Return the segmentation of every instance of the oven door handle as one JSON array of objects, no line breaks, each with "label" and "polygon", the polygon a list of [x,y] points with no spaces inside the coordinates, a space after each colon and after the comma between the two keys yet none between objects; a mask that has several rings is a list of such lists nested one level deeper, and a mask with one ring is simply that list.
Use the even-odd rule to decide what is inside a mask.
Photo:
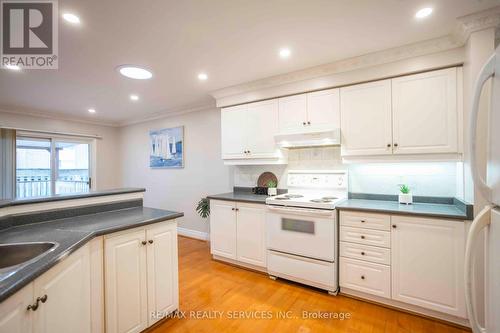
[{"label": "oven door handle", "polygon": [[330,217],[334,216],[334,211],[330,210],[310,209],[301,208],[297,208],[278,206],[267,205],[268,209],[275,212],[282,213],[298,215],[300,215]]}]

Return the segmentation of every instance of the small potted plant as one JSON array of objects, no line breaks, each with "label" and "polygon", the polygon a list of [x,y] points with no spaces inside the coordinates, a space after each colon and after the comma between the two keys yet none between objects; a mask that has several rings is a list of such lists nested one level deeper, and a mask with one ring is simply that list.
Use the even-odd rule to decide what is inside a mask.
[{"label": "small potted plant", "polygon": [[410,189],[408,185],[404,184],[399,185],[399,187],[400,192],[399,195],[399,203],[408,205],[413,203],[413,197],[411,193],[410,194]]},{"label": "small potted plant", "polygon": [[198,203],[196,209],[197,213],[203,218],[208,218],[210,214],[210,208],[209,199],[207,198],[202,198]]},{"label": "small potted plant", "polygon": [[273,196],[277,195],[277,182],[270,180],[267,184],[268,189],[267,190],[269,196]]}]

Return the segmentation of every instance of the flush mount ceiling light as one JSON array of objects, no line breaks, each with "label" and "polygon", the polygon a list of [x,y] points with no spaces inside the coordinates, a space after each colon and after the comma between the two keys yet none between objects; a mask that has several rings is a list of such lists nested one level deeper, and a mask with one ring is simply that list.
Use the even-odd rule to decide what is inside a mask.
[{"label": "flush mount ceiling light", "polygon": [[89,107],[88,112],[94,114],[92,113],[96,113],[96,110],[94,108],[90,108]]},{"label": "flush mount ceiling light", "polygon": [[64,20],[65,20],[70,23],[75,24],[79,24],[80,22],[80,21],[79,17],[74,14],[70,13],[64,13],[62,16]]},{"label": "flush mount ceiling light", "polygon": [[139,96],[135,94],[131,94],[129,97],[131,98],[129,99],[133,101],[137,101],[139,100]]},{"label": "flush mount ceiling light", "polygon": [[279,56],[284,59],[289,58],[291,54],[291,50],[288,48],[281,48],[279,52]]},{"label": "flush mount ceiling light", "polygon": [[21,69],[18,65],[14,65],[8,64],[4,66],[6,67],[4,68],[15,71],[20,71]]},{"label": "flush mount ceiling light", "polygon": [[433,8],[429,7],[419,9],[415,15],[416,18],[418,19],[422,19],[427,17],[433,12]]},{"label": "flush mount ceiling light", "polygon": [[126,77],[133,79],[142,80],[150,79],[153,75],[152,72],[146,69],[133,65],[121,65],[116,69],[120,72],[119,73]]},{"label": "flush mount ceiling light", "polygon": [[199,73],[198,75],[198,79],[201,81],[206,81],[208,79],[208,75],[205,73]]}]

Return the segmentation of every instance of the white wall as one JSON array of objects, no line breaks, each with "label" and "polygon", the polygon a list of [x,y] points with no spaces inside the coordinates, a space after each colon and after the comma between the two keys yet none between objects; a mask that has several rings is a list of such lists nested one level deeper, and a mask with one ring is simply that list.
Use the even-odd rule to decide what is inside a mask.
[{"label": "white wall", "polygon": [[0,111],[0,126],[36,130],[93,135],[97,135],[103,138],[96,140],[96,185],[98,190],[121,187],[119,145],[120,147],[119,134],[119,129],[112,127],[95,125],[86,123],[78,122],[26,115],[18,113],[4,112]]},{"label": "white wall", "polygon": [[278,188],[286,188],[286,175],[289,170],[313,170],[336,169],[347,169],[349,173],[349,192],[384,194],[398,194],[398,185],[403,183],[409,185],[414,195],[453,197],[460,195],[457,186],[458,179],[456,162],[417,162],[381,163],[343,164],[340,155],[340,147],[328,147],[318,148],[304,148],[289,150],[289,164],[285,166],[276,165],[262,166],[236,166],[234,172],[234,180],[235,186],[255,187],[260,174],[267,171],[272,172],[278,177]]},{"label": "white wall", "polygon": [[[197,215],[195,208],[198,201],[209,194],[214,194],[231,191],[233,184],[233,175],[231,167],[224,166],[221,156],[220,127],[220,111],[215,109],[180,115],[128,126],[121,129],[122,154],[122,176],[123,186],[137,186],[146,188],[144,204],[146,206],[184,212],[185,216],[180,219],[180,227],[203,232],[208,230],[207,221]],[[184,125],[184,159],[185,167],[181,169],[150,169],[149,164],[149,130],[166,128]]]}]

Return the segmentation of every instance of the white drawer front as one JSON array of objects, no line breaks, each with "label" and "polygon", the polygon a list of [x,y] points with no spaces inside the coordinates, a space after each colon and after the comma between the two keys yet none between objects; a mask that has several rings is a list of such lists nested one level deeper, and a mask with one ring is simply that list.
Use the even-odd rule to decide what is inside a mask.
[{"label": "white drawer front", "polygon": [[387,298],[391,298],[391,276],[390,267],[385,265],[370,263],[347,258],[340,258],[340,287],[348,288],[372,294],[378,296]]},{"label": "white drawer front", "polygon": [[340,256],[350,258],[362,260],[381,264],[390,265],[391,256],[390,253],[390,249],[365,245],[358,244],[345,242],[340,242]]},{"label": "white drawer front", "polygon": [[291,255],[273,251],[268,251],[267,263],[268,273],[274,275],[282,277],[302,283],[315,286],[333,291],[337,289],[337,282],[335,268],[335,263],[322,261],[301,257]]},{"label": "white drawer front", "polygon": [[370,245],[383,247],[390,248],[390,231],[382,231],[370,229],[355,228],[351,227],[341,226],[340,229],[340,240],[343,241],[356,243],[366,245]]},{"label": "white drawer front", "polygon": [[378,214],[367,213],[363,212],[340,211],[340,224],[347,226],[355,227],[389,231],[390,229],[391,218],[390,215]]}]

